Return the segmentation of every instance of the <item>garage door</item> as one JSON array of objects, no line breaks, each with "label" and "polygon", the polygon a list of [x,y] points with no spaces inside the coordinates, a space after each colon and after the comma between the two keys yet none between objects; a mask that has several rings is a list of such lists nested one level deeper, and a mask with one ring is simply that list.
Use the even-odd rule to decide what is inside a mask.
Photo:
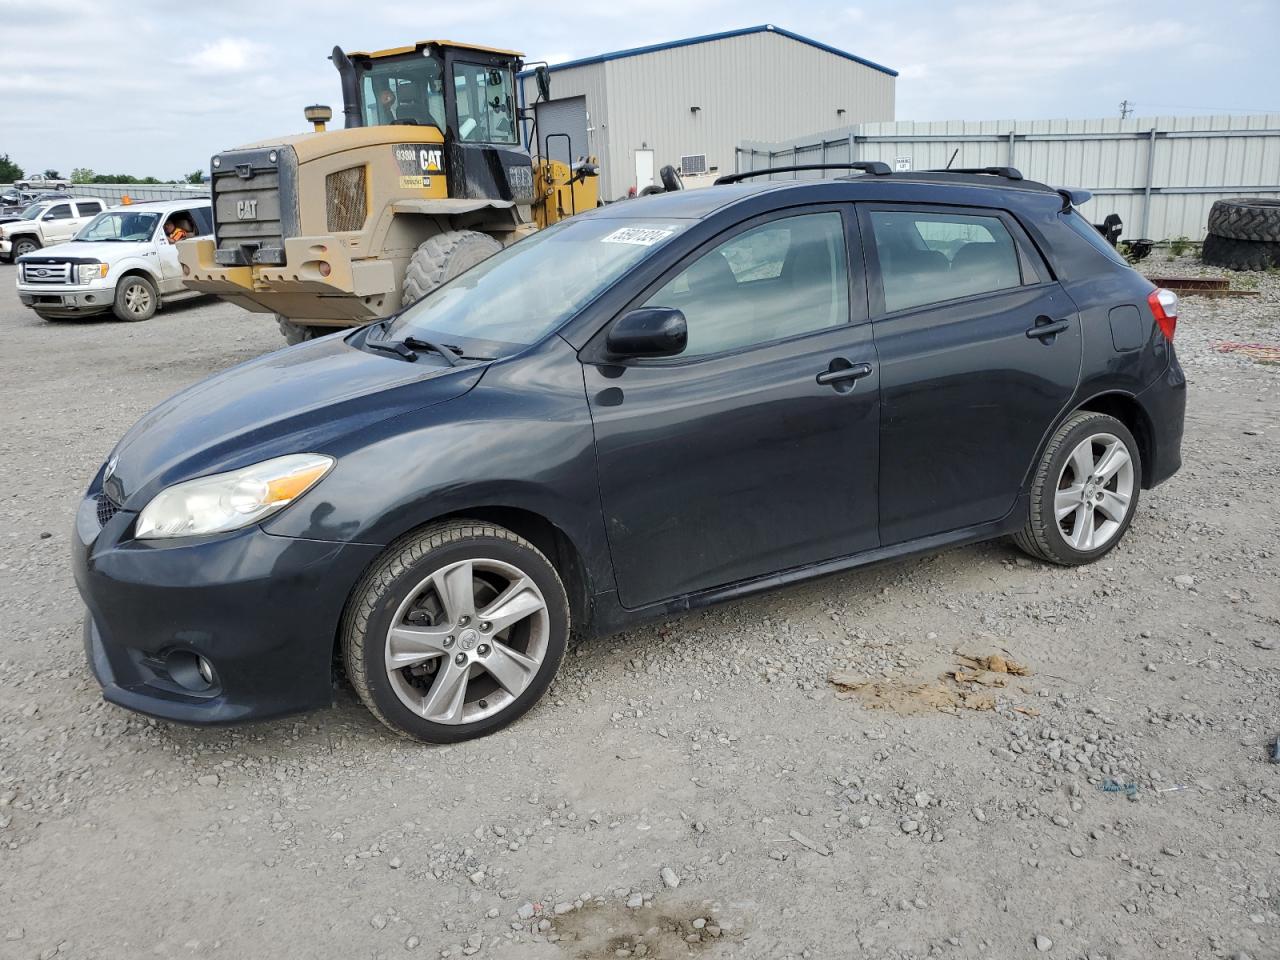
[{"label": "garage door", "polygon": [[587,113],[585,97],[580,96],[543,101],[536,105],[537,135],[541,154],[549,158],[570,163],[589,153]]}]

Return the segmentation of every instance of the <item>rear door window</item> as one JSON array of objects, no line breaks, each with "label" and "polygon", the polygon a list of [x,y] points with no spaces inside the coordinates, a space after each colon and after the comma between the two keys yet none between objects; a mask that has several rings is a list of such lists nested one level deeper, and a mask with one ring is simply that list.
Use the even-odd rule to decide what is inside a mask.
[{"label": "rear door window", "polygon": [[1023,283],[1019,254],[1014,239],[999,216],[900,210],[876,209],[869,213],[887,312],[1018,287]]},{"label": "rear door window", "polygon": [[78,201],[77,206],[80,216],[84,217],[89,216],[94,216],[103,211],[103,206],[101,202],[95,200],[93,201]]}]

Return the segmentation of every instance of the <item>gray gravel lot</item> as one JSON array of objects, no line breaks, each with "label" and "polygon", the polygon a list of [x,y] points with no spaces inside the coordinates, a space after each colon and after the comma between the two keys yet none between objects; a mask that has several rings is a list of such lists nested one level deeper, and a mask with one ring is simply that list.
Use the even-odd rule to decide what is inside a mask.
[{"label": "gray gravel lot", "polygon": [[[283,957],[683,958],[1280,957],[1280,768],[1264,758],[1280,727],[1280,368],[1213,350],[1219,340],[1280,343],[1280,276],[1252,277],[1258,298],[1185,301],[1176,341],[1192,385],[1182,473],[1144,498],[1125,542],[1096,566],[1069,571],[1030,561],[1002,541],[870,568],[578,646],[546,700],[512,728],[480,742],[433,749],[393,738],[341,687],[335,708],[271,724],[210,731],[167,726],[104,704],[82,660],[79,602],[68,567],[68,533],[80,491],[123,430],[157,401],[206,374],[280,345],[272,321],[211,300],[170,307],[148,323],[42,322],[16,302],[11,265],[0,272],[0,958]],[[1028,677],[978,673],[988,684],[937,679],[957,666],[956,653],[1010,657],[1030,668]],[[848,698],[826,681],[833,669],[878,682]],[[1190,269],[1156,255],[1149,272]]]}]

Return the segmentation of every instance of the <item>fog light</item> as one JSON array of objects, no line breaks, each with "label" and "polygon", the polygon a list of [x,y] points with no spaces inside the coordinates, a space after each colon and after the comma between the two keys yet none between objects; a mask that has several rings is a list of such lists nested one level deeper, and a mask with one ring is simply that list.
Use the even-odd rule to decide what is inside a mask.
[{"label": "fog light", "polygon": [[171,679],[180,686],[194,693],[203,693],[212,689],[216,683],[216,676],[213,666],[205,657],[186,650],[173,650],[165,657],[165,666]]},{"label": "fog light", "polygon": [[331,273],[331,265],[326,261],[319,261],[318,268],[319,272],[322,277],[329,277]]},{"label": "fog light", "polygon": [[183,263],[182,266],[182,270],[183,276],[190,276],[190,269],[187,264]]}]

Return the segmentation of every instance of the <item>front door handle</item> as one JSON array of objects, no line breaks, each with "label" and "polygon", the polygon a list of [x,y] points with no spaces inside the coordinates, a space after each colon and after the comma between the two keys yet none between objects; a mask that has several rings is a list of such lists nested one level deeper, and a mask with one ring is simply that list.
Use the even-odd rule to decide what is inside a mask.
[{"label": "front door handle", "polygon": [[1034,326],[1026,330],[1026,337],[1039,339],[1043,341],[1048,340],[1067,330],[1070,325],[1068,320],[1052,321],[1049,317],[1041,316],[1036,318],[1036,322]]},{"label": "front door handle", "polygon": [[833,385],[837,390],[846,391],[852,388],[855,381],[870,375],[873,371],[871,364],[865,362],[853,364],[843,358],[837,358],[832,360],[827,370],[816,375],[816,382],[820,385]]}]

